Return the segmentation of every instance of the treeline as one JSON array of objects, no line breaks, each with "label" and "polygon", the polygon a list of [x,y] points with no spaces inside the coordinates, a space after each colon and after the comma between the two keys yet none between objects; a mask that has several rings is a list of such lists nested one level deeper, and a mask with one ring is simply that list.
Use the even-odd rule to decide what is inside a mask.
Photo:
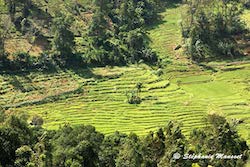
[{"label": "treeline", "polygon": [[[183,135],[180,128],[176,123],[170,122],[163,128],[159,128],[157,132],[151,132],[146,136],[140,137],[133,133],[129,135],[117,132],[111,135],[105,135],[99,132],[92,126],[73,126],[66,124],[55,131],[49,131],[41,127],[43,122],[42,118],[38,116],[34,116],[28,126],[27,120],[13,115],[6,118],[1,114],[2,121],[0,128],[0,166],[7,167],[38,167],[53,167],[51,166],[60,167],[190,167],[193,165],[204,167],[211,165],[214,167],[219,167],[223,166],[230,167],[241,167],[245,164],[249,154],[249,149],[245,141],[240,137],[235,129],[236,123],[228,123],[224,117],[214,115],[210,115],[207,119],[207,124],[204,128],[194,129],[188,139]],[[184,154],[195,155],[212,155],[219,153],[229,156],[232,155],[238,156],[238,159],[225,159],[221,158],[207,159],[183,159]]]},{"label": "treeline", "polygon": [[[132,63],[143,62],[155,64],[159,61],[157,55],[149,46],[150,41],[148,38],[145,28],[160,19],[159,13],[165,8],[166,4],[181,2],[170,0],[97,0],[89,2],[91,7],[84,8],[82,1],[66,2],[62,2],[68,5],[67,11],[54,7],[52,12],[47,10],[43,11],[30,0],[8,0],[4,1],[7,14],[10,19],[0,17],[0,68],[12,70],[25,68],[29,69],[41,67],[48,69],[56,65],[60,66],[113,65],[123,65]],[[183,16],[181,24],[186,53],[194,60],[199,62],[213,58],[234,58],[242,55],[240,44],[236,38],[242,38],[248,31],[245,26],[240,17],[244,9],[250,6],[248,0],[230,0],[226,1],[222,0],[199,1],[195,0],[184,0],[187,7],[187,11]],[[12,56],[6,54],[4,45],[7,38],[11,38],[12,33],[18,32],[24,36],[29,34],[31,44],[38,38],[47,38],[49,45],[42,55],[41,59],[32,58],[28,53],[17,53]],[[92,21],[88,25],[87,30],[76,29],[72,28],[79,24],[75,21],[76,17],[82,17],[81,11],[91,11],[90,17]],[[46,35],[32,19],[42,19],[40,24],[44,23],[48,26]],[[76,50],[76,33],[83,42],[79,47],[81,51]],[[45,0],[48,8],[53,4]],[[29,56],[31,58],[25,59]]]},{"label": "treeline", "polygon": [[[149,46],[149,40],[145,28],[148,25],[160,19],[158,14],[167,2],[162,0],[112,0],[95,0],[92,9],[93,15],[92,20],[87,31],[80,33],[85,35],[81,37],[84,42],[84,52],[76,52],[75,32],[71,29],[76,24],[75,19],[76,12],[69,13],[64,11],[59,8],[54,10],[53,15],[49,13],[37,9],[31,0],[24,0],[20,1],[12,0],[10,1],[5,1],[7,12],[15,28],[11,29],[8,23],[1,16],[0,23],[0,68],[12,70],[27,68],[37,68],[37,64],[48,64],[49,59],[51,64],[55,64],[55,61],[59,66],[68,65],[74,66],[79,65],[122,65],[139,62],[145,62],[155,64],[158,60],[156,54]],[[24,36],[31,33],[31,44],[38,38],[47,38],[40,29],[37,28],[33,20],[39,11],[43,17],[48,19],[42,21],[50,26],[48,30],[51,36],[48,49],[44,51],[42,59],[48,58],[44,60],[33,58],[29,55],[29,51],[26,53],[15,53],[13,56],[7,55],[4,49],[5,40],[11,36],[12,31],[18,31]],[[81,6],[78,3],[76,7]],[[86,30],[77,30],[84,31]]]},{"label": "treeline", "polygon": [[203,0],[199,1],[195,0],[185,0],[188,7],[187,12],[183,15],[182,24],[182,34],[184,38],[187,52],[193,60],[198,61],[202,61],[213,58],[217,59],[232,58],[243,55],[240,49],[240,43],[237,42],[236,37],[244,39],[244,35],[247,31],[245,24],[240,17],[248,3],[247,1],[241,0],[208,0],[210,1]]}]

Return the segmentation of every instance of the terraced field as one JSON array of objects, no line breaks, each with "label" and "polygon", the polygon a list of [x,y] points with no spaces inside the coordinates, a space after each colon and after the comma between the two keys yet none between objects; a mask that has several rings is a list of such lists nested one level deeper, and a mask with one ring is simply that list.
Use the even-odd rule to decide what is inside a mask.
[{"label": "terraced field", "polygon": [[[9,108],[9,111],[27,112],[31,115],[37,114],[43,116],[45,120],[45,128],[54,129],[65,123],[78,124],[82,123],[95,125],[99,131],[106,133],[111,133],[117,130],[128,133],[132,131],[142,135],[163,125],[169,120],[177,120],[183,124],[183,131],[187,134],[193,127],[200,127],[204,125],[204,118],[207,113],[216,112],[224,114],[233,119],[243,119],[244,123],[239,127],[242,134],[249,140],[249,131],[250,119],[246,115],[249,111],[249,86],[250,64],[237,65],[240,70],[224,72],[219,72],[212,75],[207,71],[199,73],[187,72],[185,77],[181,71],[179,76],[177,71],[172,73],[177,77],[168,80],[162,79],[154,74],[156,72],[143,64],[138,67],[134,66],[128,68],[122,67],[95,69],[93,71],[100,79],[91,78],[85,77],[71,71],[62,72],[55,75],[39,75],[39,77],[32,77],[32,73],[26,76],[30,79],[22,80],[17,77],[16,80],[23,85],[23,90],[27,87],[35,88],[29,92],[18,90],[5,78],[5,91],[2,90],[1,100],[2,106],[9,107],[8,104],[17,104],[17,108]],[[126,104],[126,99],[125,92],[134,88],[137,82],[143,82],[143,88],[140,96],[144,99],[141,105],[137,105]],[[48,96],[56,95],[60,97],[60,92],[71,91],[77,89],[82,86],[81,92],[71,94],[54,102],[37,105],[28,105],[35,101],[41,101]],[[24,102],[28,100],[31,101],[26,107]],[[236,67],[232,65],[223,70]],[[7,101],[4,99],[15,99],[11,101]],[[107,74],[101,78],[99,77],[105,73]]]},{"label": "terraced field", "polygon": [[[148,31],[152,40],[152,46],[164,60],[166,65],[163,69],[163,76],[156,76],[158,70],[142,64],[126,67],[112,67],[59,71],[55,73],[29,72],[21,75],[15,74],[0,74],[0,105],[9,112],[28,113],[30,116],[40,114],[45,120],[44,128],[55,129],[64,123],[77,124],[90,124],[96,126],[97,130],[109,134],[117,130],[127,133],[133,131],[140,135],[144,135],[148,132],[157,128],[165,125],[168,120],[174,120],[180,122],[183,126],[183,132],[188,135],[191,129],[204,126],[204,119],[207,114],[215,112],[226,116],[230,120],[241,123],[238,128],[243,137],[250,143],[250,118],[249,114],[250,108],[250,63],[248,60],[231,62],[212,62],[203,66],[199,66],[193,63],[185,56],[181,54],[181,50],[175,52],[173,49],[176,45],[181,43],[180,31],[178,29],[178,23],[181,16],[181,12],[185,7],[173,7],[162,13],[163,22]],[[143,100],[141,104],[137,105],[131,105],[126,102],[126,92],[132,90],[139,81],[143,84],[142,92],[139,94]]]}]

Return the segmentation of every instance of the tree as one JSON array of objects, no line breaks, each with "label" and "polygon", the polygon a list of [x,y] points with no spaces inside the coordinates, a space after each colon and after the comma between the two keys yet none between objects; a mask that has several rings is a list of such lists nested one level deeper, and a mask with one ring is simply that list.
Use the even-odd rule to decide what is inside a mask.
[{"label": "tree", "polygon": [[72,31],[70,29],[71,25],[73,22],[73,17],[69,16],[71,15],[66,15],[60,11],[58,11],[53,19],[52,24],[52,31],[54,35],[52,42],[52,50],[54,54],[54,55],[61,56],[61,58],[67,62],[71,59],[72,59],[73,51],[75,44],[74,39],[74,35]]},{"label": "tree", "polygon": [[2,24],[4,24],[2,20],[2,18],[0,18],[0,62],[3,58],[4,60],[5,54],[4,44],[5,40],[5,34],[6,36],[4,29],[4,25]]},{"label": "tree", "polygon": [[24,145],[28,145],[32,143],[33,142],[35,141],[31,141],[31,140],[33,136],[32,130],[30,129],[28,125],[27,120],[25,120],[14,115],[12,115],[6,120],[5,125],[5,126],[9,128],[14,129],[15,132],[18,133],[18,137],[22,144]]},{"label": "tree", "polygon": [[116,160],[116,167],[136,167],[141,166],[142,162],[142,157],[140,145],[140,141],[136,134],[131,133],[122,146],[119,152],[118,156]]},{"label": "tree", "polygon": [[14,166],[15,157],[16,157],[15,153],[16,149],[20,147],[21,146],[21,142],[19,138],[18,134],[14,129],[5,127],[1,127],[0,130],[0,164],[3,166]]},{"label": "tree", "polygon": [[5,0],[5,4],[7,5],[8,11],[12,17],[10,18],[14,18],[13,17],[16,12],[16,1],[14,0]]},{"label": "tree", "polygon": [[35,166],[47,167],[51,167],[52,165],[52,144],[51,140],[53,137],[54,133],[50,131],[46,131],[42,129],[38,128],[40,129],[35,128],[33,131],[34,134],[36,134],[36,131],[34,130],[39,130],[40,133],[37,134],[37,143],[34,145],[33,150],[34,153],[32,157],[31,158],[31,163]]},{"label": "tree", "polygon": [[146,26],[147,25],[151,25],[153,21],[154,22],[156,21],[160,18],[158,14],[160,9],[161,9],[163,5],[164,7],[164,3],[160,1],[156,0],[141,0],[141,7],[143,8],[143,12],[142,17],[144,18]]},{"label": "tree", "polygon": [[43,125],[43,121],[44,122],[42,117],[37,115],[34,115],[32,118],[31,123],[32,125],[40,127]]},{"label": "tree", "polygon": [[148,7],[147,9],[147,4],[153,3],[153,1],[137,1],[130,0],[126,1],[123,1],[120,6],[116,16],[117,20],[116,24],[117,30],[116,30],[118,38],[122,41],[126,47],[126,54],[125,61],[131,63],[135,63],[141,61],[139,60],[143,60],[152,64],[158,61],[156,54],[152,51],[148,45],[148,39],[145,28],[146,24],[145,22],[151,20],[149,19],[147,14],[148,14],[153,11],[151,11]]},{"label": "tree", "polygon": [[157,167],[157,165],[164,154],[165,148],[165,136],[161,127],[157,132],[155,135],[153,132],[150,132],[144,139],[142,143],[142,147],[143,161],[145,167]]},{"label": "tree", "polygon": [[97,63],[102,65],[111,64],[115,64],[136,63],[142,59],[153,64],[157,59],[155,54],[150,54],[150,56],[144,54],[149,47],[148,46],[147,36],[145,32],[145,19],[149,18],[149,16],[145,16],[151,12],[149,10],[146,5],[151,3],[151,1],[138,1],[130,0],[126,1],[110,0],[97,0],[96,3],[96,10],[89,31],[89,37],[90,48],[87,55],[87,60],[92,63]]},{"label": "tree", "polygon": [[[14,166],[14,162],[15,162],[17,166],[23,166],[23,164],[27,164],[28,163],[30,159],[29,159],[31,152],[29,147],[35,142],[36,142],[33,138],[33,132],[29,127],[26,120],[25,120],[14,115],[10,115],[3,124],[4,127],[0,127],[0,163],[4,166]],[[25,148],[21,146],[26,145]]]},{"label": "tree", "polygon": [[12,21],[14,22],[15,20],[15,15],[17,11],[17,8],[20,8],[22,12],[22,16],[23,18],[27,18],[30,13],[30,10],[29,12],[32,3],[31,0],[5,0],[5,3],[8,9],[8,11],[10,15]]},{"label": "tree", "polygon": [[141,54],[145,46],[145,37],[146,39],[145,31],[143,29],[137,28],[139,29],[135,29],[128,32],[127,35],[126,42],[128,46],[129,57],[127,61],[134,63],[139,61],[141,58],[142,60],[144,55]]},{"label": "tree", "polygon": [[5,15],[1,15],[0,18],[0,64],[3,63],[3,66],[5,62],[7,65],[7,55],[5,51],[5,40],[10,36],[12,27],[12,23],[9,18],[9,17]]},{"label": "tree", "polygon": [[239,47],[234,37],[235,35],[239,35],[245,31],[244,25],[240,18],[244,8],[241,6],[243,5],[241,1],[230,0],[226,1],[220,0],[221,1],[213,0],[208,1],[202,0],[203,1],[188,0],[188,8],[187,12],[183,15],[182,24],[182,30],[183,36],[186,42],[187,48],[187,52],[193,60],[202,61],[207,58],[216,57],[225,57],[232,58],[240,54]]},{"label": "tree", "polygon": [[194,130],[191,135],[190,142],[193,146],[194,150],[193,151],[198,154],[198,153],[202,153],[206,155],[211,154],[215,154],[220,153],[226,155],[242,155],[242,159],[224,159],[204,160],[200,160],[199,163],[202,166],[206,165],[211,165],[215,167],[227,166],[228,167],[237,167],[244,166],[248,158],[248,154],[249,149],[245,141],[241,139],[234,127],[231,126],[224,117],[216,115],[209,115],[207,120],[209,124],[202,130]]},{"label": "tree", "polygon": [[54,152],[53,150],[54,160],[53,165],[61,167],[62,166],[67,166],[79,164],[83,167],[88,166],[94,167],[98,165],[99,161],[98,154],[104,136],[100,133],[95,131],[95,128],[92,126],[78,126],[73,128],[68,125],[66,125],[60,129],[56,134],[53,140],[53,142]]},{"label": "tree", "polygon": [[142,4],[138,1],[129,0],[127,1],[123,1],[121,5],[119,10],[119,14],[118,19],[119,17],[119,23],[118,23],[120,31],[122,32],[127,31],[128,33],[128,31],[143,27],[145,22],[145,21],[142,16],[143,15],[143,11]]},{"label": "tree", "polygon": [[113,135],[107,136],[105,138],[100,148],[99,156],[100,164],[101,167],[116,167],[116,161],[115,161],[118,155],[121,148],[121,147],[125,141],[127,137],[128,136],[119,132],[115,132]]},{"label": "tree", "polygon": [[[182,133],[180,127],[172,122],[169,122],[165,129],[161,128],[155,133],[151,132],[141,140],[137,135],[132,133],[128,135],[117,132],[112,135],[104,137],[104,135],[96,131],[93,126],[85,126],[81,125],[72,127],[67,124],[55,131],[47,131],[39,127],[33,127],[27,126],[26,120],[24,120],[15,116],[11,116],[4,122],[0,128],[0,166],[22,166],[34,167],[38,166],[45,167],[50,167],[54,166],[63,167],[67,166],[74,167],[159,167],[181,167],[202,166],[207,166],[211,165],[215,167],[240,167],[245,165],[249,155],[249,149],[245,141],[240,137],[235,129],[235,125],[231,125],[225,118],[217,115],[208,115],[207,124],[204,128],[193,130],[188,141]],[[226,160],[222,159],[213,159],[197,160],[193,162],[181,158],[187,151],[196,155],[200,154],[205,155],[220,153],[227,155],[242,155],[241,159]]]},{"label": "tree", "polygon": [[30,162],[31,158],[34,153],[32,149],[29,146],[25,145],[19,148],[15,151],[16,153],[16,157],[17,157],[15,161],[15,166],[18,167],[26,167]]},{"label": "tree", "polygon": [[109,29],[110,29],[109,24],[108,26],[108,21],[105,15],[106,11],[104,11],[104,6],[100,6],[97,10],[99,10],[94,14],[93,18],[88,34],[90,38],[89,39],[90,43],[90,47],[87,56],[88,62],[91,63],[102,64],[102,65],[111,63],[110,62],[109,57],[110,52],[110,44],[108,41],[108,40],[111,36]]},{"label": "tree", "polygon": [[191,166],[191,163],[188,161],[181,158],[177,159],[174,159],[174,154],[178,154],[182,156],[186,153],[187,149],[187,142],[184,135],[182,133],[180,127],[175,125],[171,120],[166,127],[165,130],[165,153],[163,157],[161,159],[158,165],[160,166],[158,167],[186,167]]}]

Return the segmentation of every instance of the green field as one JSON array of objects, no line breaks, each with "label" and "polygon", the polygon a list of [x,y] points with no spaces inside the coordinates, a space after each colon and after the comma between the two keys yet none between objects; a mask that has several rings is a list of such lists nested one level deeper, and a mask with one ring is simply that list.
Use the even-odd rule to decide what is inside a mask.
[{"label": "green field", "polygon": [[[139,135],[144,135],[149,132],[165,125],[168,120],[175,120],[182,124],[183,132],[188,135],[191,129],[204,126],[204,119],[208,113],[217,113],[226,116],[229,120],[242,122],[238,127],[240,133],[250,144],[250,61],[246,59],[233,62],[229,61],[219,62],[211,62],[205,65],[214,70],[206,69],[191,62],[187,57],[182,54],[182,50],[176,51],[172,48],[181,43],[181,37],[179,25],[181,17],[181,12],[186,8],[182,7],[173,7],[168,9],[162,13],[163,21],[157,25],[150,28],[149,35],[152,41],[152,47],[159,55],[165,63],[162,76],[158,77],[156,73],[158,69],[143,64],[124,67],[108,67],[87,69],[71,70],[60,70],[55,73],[29,72],[20,74],[0,74],[0,105],[9,112],[28,113],[29,116],[36,115],[41,115],[45,122],[44,127],[50,129],[57,129],[61,124],[68,123],[75,125],[80,124],[89,124],[93,125],[100,131],[106,134],[110,134],[117,130],[128,133],[133,131]],[[143,101],[140,105],[131,105],[126,102],[126,91],[133,89],[138,82],[144,83],[140,95]]]}]

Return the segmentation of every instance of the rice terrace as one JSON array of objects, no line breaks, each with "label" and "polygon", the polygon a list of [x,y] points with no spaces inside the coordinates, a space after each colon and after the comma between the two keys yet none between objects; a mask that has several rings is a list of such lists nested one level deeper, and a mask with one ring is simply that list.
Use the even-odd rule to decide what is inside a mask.
[{"label": "rice terrace", "polygon": [[[147,22],[145,15],[145,26],[128,29],[133,26],[123,26],[131,22],[121,23],[115,19],[135,18],[123,11],[126,5],[122,5],[115,10],[107,14],[105,3],[115,4],[115,1],[101,1],[93,2],[89,0],[64,1],[60,0],[43,1],[31,0],[16,2],[16,15],[9,13],[5,0],[0,0],[0,5],[3,34],[4,48],[10,62],[7,66],[1,64],[7,61],[0,57],[0,110],[5,115],[1,117],[0,126],[8,123],[8,119],[12,114],[25,119],[28,124],[34,123],[34,117],[39,117],[43,122],[40,128],[46,131],[58,131],[64,126],[76,127],[80,125],[93,125],[99,133],[109,136],[118,131],[127,135],[135,133],[140,139],[152,132],[157,132],[159,128],[165,127],[170,120],[179,125],[182,133],[188,139],[194,139],[190,135],[193,130],[208,127],[207,116],[215,114],[225,118],[238,132],[239,136],[250,146],[250,31],[250,21],[249,2],[244,1],[246,6],[240,14],[240,18],[244,25],[244,33],[237,33],[231,37],[224,39],[229,43],[225,48],[232,46],[228,41],[234,40],[242,56],[234,56],[232,47],[224,52],[217,52],[214,44],[211,48],[208,43],[196,48],[196,53],[189,54],[189,38],[196,38],[203,35],[191,36],[201,29],[191,28],[184,23],[185,19],[190,20],[186,15],[193,1],[180,2],[164,1],[164,7],[157,10],[157,20]],[[65,31],[69,24],[72,32],[74,47],[71,58],[76,55],[76,61],[60,54],[69,53],[70,49],[58,50],[67,47],[72,43],[66,42],[60,46],[56,44],[57,37]],[[98,166],[96,161],[88,161],[65,155],[65,165],[58,160],[46,161],[43,166],[69,166],[79,162],[80,166]],[[115,166],[132,167],[141,166],[139,162],[132,165],[133,160],[122,161],[119,156],[126,156],[118,150],[118,158],[114,161]],[[39,56],[48,54],[57,57],[61,55],[61,59],[52,58],[44,59],[48,66],[41,70],[37,69],[46,65],[39,65]],[[207,24],[214,22],[206,17],[207,12],[204,8],[204,13],[195,15],[193,20],[200,18]],[[222,166],[222,162],[214,163],[195,162],[190,166]],[[158,166],[168,166],[163,164],[168,164],[172,167],[175,162],[155,159]],[[109,17],[106,26],[99,22],[102,15],[99,10]],[[21,162],[17,160],[6,162],[3,159],[0,163],[3,167]],[[143,54],[150,57],[142,57],[137,51],[139,42],[143,43]],[[227,57],[206,56],[214,53],[229,55],[229,50],[233,52]],[[57,16],[55,4],[66,14]],[[142,166],[147,166],[142,152]],[[98,162],[99,166],[111,166],[103,162]],[[145,31],[146,42],[140,42]],[[53,157],[60,157],[58,152],[52,152]],[[185,39],[185,29],[188,29],[189,37]],[[37,64],[30,66],[25,63],[33,61]],[[29,7],[24,13],[21,8],[25,8],[26,2]],[[32,155],[29,161],[20,163],[26,165],[32,161]],[[59,141],[55,136],[56,145],[52,148],[57,148]],[[63,19],[67,23],[63,26],[59,26]],[[51,28],[44,26],[54,24],[57,26]],[[79,8],[74,14],[75,6],[75,2]],[[234,164],[230,166],[241,166],[241,163]],[[158,60],[152,63],[156,54]],[[234,11],[230,3],[227,7]],[[62,32],[54,28],[61,27]],[[189,165],[180,162],[184,167]],[[193,46],[200,45],[197,41]],[[30,146],[35,154],[35,148]],[[9,22],[3,18],[10,18]],[[144,32],[139,32],[141,27]],[[57,39],[63,40],[64,36]],[[36,161],[34,166],[39,166]],[[107,54],[107,58],[101,57]],[[102,158],[98,152],[100,161]],[[249,161],[243,164],[249,165]],[[67,17],[70,12],[71,18]],[[138,55],[133,57],[129,54]],[[168,156],[164,153],[162,157]],[[139,37],[133,40],[134,36]],[[70,20],[75,20],[71,24]],[[235,26],[233,30],[239,28]],[[50,59],[53,63],[49,64]],[[103,5],[98,7],[99,3]],[[128,55],[128,58],[122,55]],[[27,54],[30,58],[26,58]]]}]

